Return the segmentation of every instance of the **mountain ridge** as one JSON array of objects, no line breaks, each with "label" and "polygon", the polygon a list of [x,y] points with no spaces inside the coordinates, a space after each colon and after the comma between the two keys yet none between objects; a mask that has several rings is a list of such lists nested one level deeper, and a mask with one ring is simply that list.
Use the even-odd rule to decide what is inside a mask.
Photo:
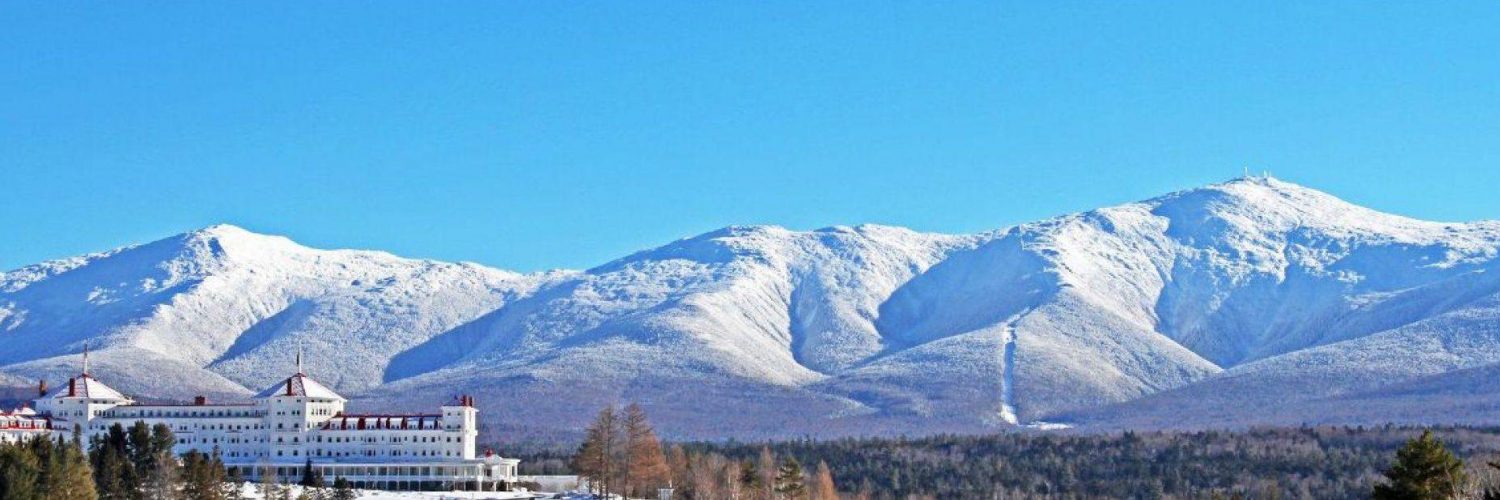
[{"label": "mountain ridge", "polygon": [[[576,407],[635,398],[664,417],[665,431],[684,436],[899,433],[993,430],[1059,420],[1090,427],[1135,420],[1145,427],[1167,421],[1132,416],[1235,404],[1239,392],[1263,383],[1270,392],[1240,398],[1302,401],[1292,382],[1312,355],[1338,376],[1318,397],[1369,394],[1395,399],[1406,393],[1379,389],[1500,362],[1500,336],[1489,335],[1500,235],[1500,222],[1439,223],[1382,213],[1273,178],[1253,177],[970,235],[937,234],[872,224],[795,231],[777,226],[730,226],[621,257],[588,269],[517,273],[475,264],[403,258],[379,251],[309,249],[288,239],[221,224],[140,245],[26,266],[0,275],[0,371],[36,378],[66,376],[86,341],[96,349],[100,371],[130,393],[184,399],[198,393],[238,399],[283,375],[295,345],[307,346],[314,376],[368,404],[415,405],[459,391],[480,394],[489,419],[523,433],[529,428],[566,429],[581,423]],[[1357,361],[1381,348],[1392,359],[1442,359],[1431,367],[1383,367],[1389,384],[1370,384]],[[785,416],[772,402],[810,412],[787,426],[769,422]]]}]

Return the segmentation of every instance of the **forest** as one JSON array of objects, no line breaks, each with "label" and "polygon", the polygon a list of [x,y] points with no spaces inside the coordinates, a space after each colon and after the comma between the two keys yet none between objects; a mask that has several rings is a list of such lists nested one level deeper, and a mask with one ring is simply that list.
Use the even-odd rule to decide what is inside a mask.
[{"label": "forest", "polygon": [[[1500,428],[1328,427],[1269,428],[1240,431],[1079,433],[1075,432],[1023,432],[986,435],[820,440],[806,439],[752,443],[662,442],[639,406],[603,409],[571,451],[529,442],[534,449],[500,448],[503,454],[523,459],[523,474],[575,473],[586,479],[594,493],[654,499],[657,488],[671,487],[678,499],[793,500],[968,498],[1377,498],[1464,498],[1500,500]],[[174,457],[170,428],[139,423],[129,427],[113,426],[108,433],[89,439],[58,437],[0,445],[0,500],[180,498],[186,500],[229,500],[241,497],[243,481],[227,474],[219,457],[192,452]],[[328,483],[308,463],[300,477],[271,479],[255,486],[264,498],[291,500],[287,481],[305,485],[305,499],[352,499],[351,487],[339,477]]]},{"label": "forest", "polygon": [[[822,464],[830,474],[830,481],[843,498],[1333,498],[1370,498],[1376,486],[1391,482],[1384,474],[1396,463],[1397,450],[1418,440],[1424,428],[1382,426],[1378,427],[1318,427],[1250,429],[1245,431],[1080,433],[1034,432],[984,435],[826,440],[802,439],[758,443],[708,442],[664,443],[667,458],[681,498],[714,498],[694,495],[695,486],[706,485],[716,494],[747,491],[776,477],[767,469],[790,459],[800,464]],[[1480,499],[1500,486],[1500,471],[1488,464],[1500,460],[1500,428],[1441,427],[1431,429],[1433,442],[1452,452],[1462,477],[1455,496]],[[523,473],[563,473],[570,470],[566,450],[531,443],[505,452],[523,459]],[[743,480],[712,480],[694,476],[695,469],[738,470]]]}]

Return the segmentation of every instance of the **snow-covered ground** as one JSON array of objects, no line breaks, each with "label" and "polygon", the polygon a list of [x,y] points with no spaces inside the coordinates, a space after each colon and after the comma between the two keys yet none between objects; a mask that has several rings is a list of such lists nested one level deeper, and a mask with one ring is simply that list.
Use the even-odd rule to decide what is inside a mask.
[{"label": "snow-covered ground", "polygon": [[[1356,396],[1386,410],[1400,404],[1403,384],[1500,363],[1500,258],[1500,222],[1438,223],[1381,213],[1272,178],[1253,177],[974,235],[940,235],[876,225],[796,231],[770,226],[731,227],[652,248],[588,270],[521,274],[472,265],[405,259],[379,252],[313,249],[231,226],[215,226],[151,243],[30,266],[0,276],[0,373],[59,381],[76,370],[85,342],[95,346],[95,373],[128,393],[155,398],[240,398],[285,375],[298,344],[308,349],[309,371],[368,408],[425,409],[459,391],[475,394],[499,441],[527,432],[576,431],[601,404],[639,399],[669,436],[704,437],[962,431],[1106,424],[1128,420],[1144,425],[1251,423],[1272,417],[1316,422],[1321,402]],[[1466,421],[1500,416],[1450,407],[1430,416]],[[1346,419],[1381,421],[1385,411]],[[1500,398],[1488,392],[1463,398]]]}]

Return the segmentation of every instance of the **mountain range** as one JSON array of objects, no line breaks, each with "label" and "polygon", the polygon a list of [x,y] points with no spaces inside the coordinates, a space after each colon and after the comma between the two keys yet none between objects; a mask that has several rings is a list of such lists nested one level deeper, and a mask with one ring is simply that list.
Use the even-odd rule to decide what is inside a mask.
[{"label": "mountain range", "polygon": [[1264,424],[1494,423],[1500,414],[1500,222],[1438,223],[1381,213],[1272,177],[1249,177],[1136,202],[970,235],[931,234],[877,224],[797,232],[773,226],[729,227],[633,254],[591,269],[519,274],[474,264],[405,259],[382,252],[315,249],[223,224],[135,246],[28,266],[0,276],[0,381],[66,380],[88,347],[95,376],[142,400],[243,399],[289,373],[297,352],[305,352],[308,374],[354,399],[354,408],[427,409],[459,393],[477,395],[485,423],[499,440],[577,430],[605,403],[639,401],[668,436],[690,438],[973,432],[1035,428],[1230,428]]}]

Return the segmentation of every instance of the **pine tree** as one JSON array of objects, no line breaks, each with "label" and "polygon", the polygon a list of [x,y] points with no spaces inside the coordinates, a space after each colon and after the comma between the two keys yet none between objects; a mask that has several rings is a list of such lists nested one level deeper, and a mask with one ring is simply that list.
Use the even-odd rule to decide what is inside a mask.
[{"label": "pine tree", "polygon": [[181,479],[183,496],[189,500],[223,500],[223,491],[220,485],[220,477],[213,469],[213,465],[208,456],[196,451],[190,451],[182,455]]},{"label": "pine tree", "polygon": [[[150,427],[145,450],[132,450],[132,457],[142,455],[146,457],[144,463],[145,471],[140,477],[145,478],[145,496],[153,500],[171,500],[179,497],[179,488],[181,480],[179,467],[172,450],[176,440],[169,426],[160,423]],[[146,426],[138,420],[132,431],[132,445],[136,444],[134,429]]]},{"label": "pine tree", "polygon": [[312,460],[307,458],[302,471],[302,476],[298,484],[308,488],[323,488],[325,484],[322,474],[312,466]]},{"label": "pine tree", "polygon": [[626,458],[624,462],[625,492],[638,497],[648,497],[653,495],[656,489],[666,485],[669,472],[661,445],[643,410],[638,404],[633,403],[626,408],[623,420]]},{"label": "pine tree", "polygon": [[136,477],[141,479],[143,483],[148,481],[152,473],[154,458],[154,445],[152,439],[151,427],[143,421],[136,421],[128,430],[126,446],[125,450],[128,456]]},{"label": "pine tree", "polygon": [[32,500],[44,498],[43,486],[39,481],[42,471],[43,465],[39,463],[35,455],[21,446],[9,445],[0,446],[0,499]]},{"label": "pine tree", "polygon": [[839,500],[839,496],[831,474],[831,471],[826,462],[820,460],[817,467],[811,494],[812,500]]},{"label": "pine tree", "polygon": [[806,491],[802,465],[794,457],[787,457],[777,469],[775,479],[775,491],[777,498],[789,500],[799,500],[804,498]]},{"label": "pine tree", "polygon": [[16,443],[34,459],[38,466],[35,481],[37,492],[49,491],[54,473],[57,472],[58,464],[49,439],[35,438]]},{"label": "pine tree", "polygon": [[1374,486],[1372,497],[1377,500],[1414,499],[1442,499],[1455,498],[1465,481],[1462,461],[1449,452],[1440,441],[1433,438],[1430,431],[1424,431],[1420,437],[1408,441],[1397,453],[1396,463],[1384,473],[1388,482]]},{"label": "pine tree", "polygon": [[105,500],[134,500],[140,497],[138,480],[130,458],[129,447],[129,435],[121,425],[117,423],[110,427],[105,434],[91,439],[89,458],[98,497]]},{"label": "pine tree", "polygon": [[97,498],[94,482],[87,458],[76,440],[69,442],[60,437],[54,442],[52,454],[54,466],[49,474],[47,489],[49,498],[59,500],[93,500]]},{"label": "pine tree", "polygon": [[764,495],[764,488],[761,487],[760,475],[755,462],[749,460],[741,461],[740,468],[740,476],[739,481],[742,486],[742,491],[745,498],[752,499],[761,499]]},{"label": "pine tree", "polygon": [[356,496],[349,481],[345,478],[341,477],[337,477],[333,483],[333,492],[332,496],[333,500],[355,500]]}]

